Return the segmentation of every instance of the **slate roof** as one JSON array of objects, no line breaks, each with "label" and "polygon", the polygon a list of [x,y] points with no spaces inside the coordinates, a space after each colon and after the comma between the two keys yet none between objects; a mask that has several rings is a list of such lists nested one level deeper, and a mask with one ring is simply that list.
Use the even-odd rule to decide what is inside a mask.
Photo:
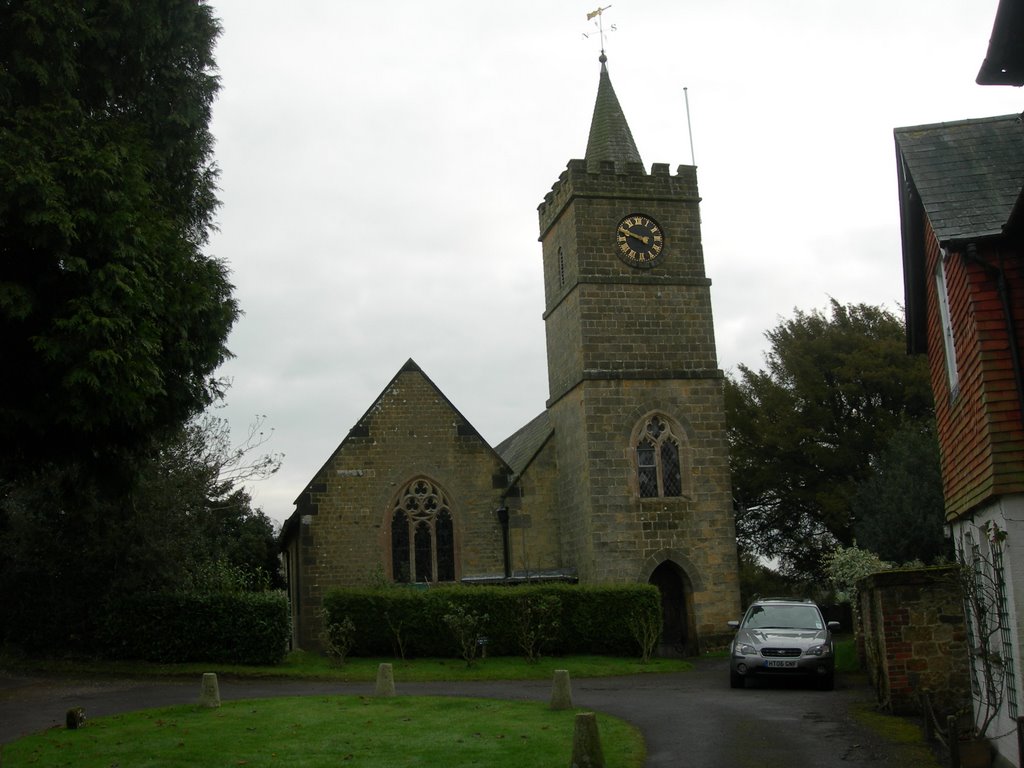
[{"label": "slate roof", "polygon": [[924,219],[928,222],[941,245],[964,243],[1007,234],[1019,224],[1023,208],[1020,202],[1024,183],[1024,126],[1016,115],[898,128],[894,132],[897,150],[904,279],[904,308],[906,315],[908,352],[927,351],[927,318]]},{"label": "slate roof", "polygon": [[601,161],[614,161],[623,172],[627,162],[643,164],[629,127],[610,80],[606,64],[606,57],[603,53],[600,58],[601,68],[597,98],[595,104],[585,157],[589,171],[598,172]]},{"label": "slate roof", "polygon": [[903,159],[906,178],[919,195],[925,213],[940,243],[971,240],[1001,234],[1010,217],[1024,184],[1024,126],[1016,115],[1003,116],[894,129],[897,150]]},{"label": "slate roof", "polygon": [[505,440],[496,446],[495,450],[516,475],[521,474],[526,468],[553,433],[547,411],[540,414]]}]

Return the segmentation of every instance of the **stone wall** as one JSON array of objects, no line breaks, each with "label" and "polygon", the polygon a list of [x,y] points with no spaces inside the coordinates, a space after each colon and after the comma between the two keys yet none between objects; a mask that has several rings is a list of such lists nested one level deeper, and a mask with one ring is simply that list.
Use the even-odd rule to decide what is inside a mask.
[{"label": "stone wall", "polygon": [[[648,175],[640,164],[601,163],[600,172],[590,172],[583,161],[572,160],[539,209],[545,281],[545,315],[550,395],[548,407],[556,442],[557,492],[562,564],[576,569],[581,583],[647,582],[664,564],[680,583],[671,587],[685,596],[686,622],[698,639],[691,650],[727,631],[726,622],[739,614],[738,572],[724,411],[724,375],[718,367],[710,289],[703,258],[696,169],[681,165],[672,176],[667,165],[655,164]],[[655,416],[667,424],[679,453],[682,488],[665,495],[643,496],[638,483],[637,448],[648,420]],[[632,212],[656,219],[665,237],[661,258],[649,268],[638,268],[619,259],[616,242],[619,223]]]},{"label": "stone wall", "polygon": [[868,671],[880,703],[897,715],[921,713],[920,695],[927,692],[936,714],[951,714],[970,704],[969,654],[963,600],[955,565],[917,569],[902,569],[877,573],[858,581],[857,643],[862,664]]}]

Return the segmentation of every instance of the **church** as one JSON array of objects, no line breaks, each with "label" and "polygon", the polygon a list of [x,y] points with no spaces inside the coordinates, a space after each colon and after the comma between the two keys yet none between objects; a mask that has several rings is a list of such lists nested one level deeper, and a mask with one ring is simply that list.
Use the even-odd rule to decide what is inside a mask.
[{"label": "church", "polygon": [[572,159],[538,207],[543,271],[549,397],[541,414],[496,446],[491,447],[413,360],[407,360],[304,488],[280,534],[297,648],[318,649],[323,596],[334,588],[382,584],[517,584],[556,581],[581,584],[650,583],[660,590],[664,617],[662,653],[691,654],[719,642],[740,612],[737,557],[724,412],[724,374],[718,366],[710,294],[702,252],[696,168],[655,163],[647,173],[617,98],[602,52],[597,96],[584,159]]}]

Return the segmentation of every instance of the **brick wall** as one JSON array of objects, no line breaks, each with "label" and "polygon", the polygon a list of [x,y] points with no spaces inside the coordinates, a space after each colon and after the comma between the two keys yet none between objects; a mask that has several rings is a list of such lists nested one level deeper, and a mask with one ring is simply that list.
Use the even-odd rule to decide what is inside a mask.
[{"label": "brick wall", "polygon": [[858,581],[857,639],[863,665],[868,671],[879,701],[896,715],[921,713],[920,695],[927,690],[934,710],[938,715],[952,714],[970,704],[969,656],[963,600],[957,577],[956,565],[918,569],[901,569],[874,574]]}]

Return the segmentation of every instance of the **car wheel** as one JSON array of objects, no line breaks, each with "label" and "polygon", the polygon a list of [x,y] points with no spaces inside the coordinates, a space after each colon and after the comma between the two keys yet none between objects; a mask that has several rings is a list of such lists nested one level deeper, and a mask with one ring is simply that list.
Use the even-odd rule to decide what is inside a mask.
[{"label": "car wheel", "polygon": [[740,689],[745,688],[745,677],[733,671],[730,671],[730,687],[734,689]]},{"label": "car wheel", "polygon": [[818,689],[824,691],[830,691],[834,690],[834,673],[832,672],[818,678]]}]

